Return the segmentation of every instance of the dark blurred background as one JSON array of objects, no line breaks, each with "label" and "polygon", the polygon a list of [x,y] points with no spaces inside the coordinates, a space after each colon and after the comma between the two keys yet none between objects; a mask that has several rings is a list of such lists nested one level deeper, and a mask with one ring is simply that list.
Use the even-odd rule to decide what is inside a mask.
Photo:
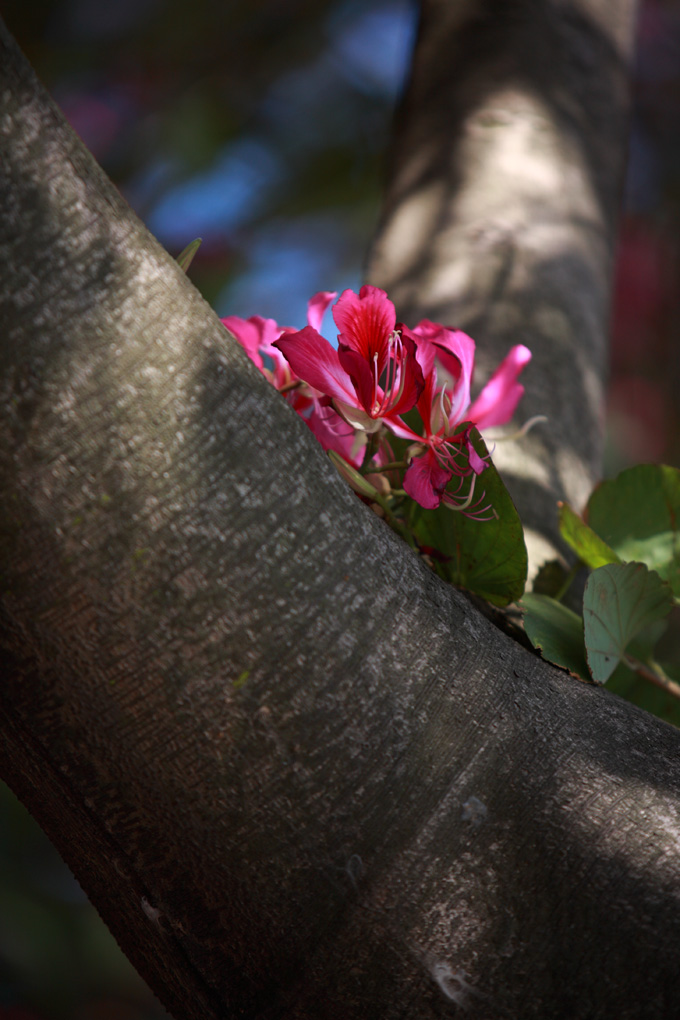
[{"label": "dark blurred background", "polygon": [[[199,235],[204,240],[189,273],[220,315],[266,315],[292,327],[304,325],[307,298],[316,291],[360,286],[363,256],[377,220],[384,155],[393,108],[405,77],[417,20],[416,6],[406,0],[190,0],[4,0],[2,16],[71,123],[140,216],[173,256]],[[680,0],[646,0],[641,7],[628,176],[620,240],[612,331],[607,474],[643,460],[680,464],[680,292]],[[158,1020],[166,1015],[133,972],[49,843],[8,790],[0,788],[0,1020]]]}]

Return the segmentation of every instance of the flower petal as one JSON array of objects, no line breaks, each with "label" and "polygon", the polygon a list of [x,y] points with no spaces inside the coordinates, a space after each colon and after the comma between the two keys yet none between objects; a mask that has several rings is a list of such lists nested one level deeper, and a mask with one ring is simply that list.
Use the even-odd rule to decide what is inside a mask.
[{"label": "flower petal", "polygon": [[303,380],[323,394],[353,404],[357,402],[351,379],[341,364],[337,352],[313,327],[308,326],[296,333],[285,333],[272,345],[281,351],[297,377]]},{"label": "flower petal", "polygon": [[226,329],[233,334],[245,351],[248,356],[261,371],[263,367],[263,362],[259,348],[270,346],[281,333],[281,329],[273,319],[265,319],[259,316],[254,316],[246,320],[236,316],[228,316],[221,320]]},{"label": "flower petal", "polygon": [[374,401],[377,395],[377,388],[375,384],[375,379],[368,362],[356,351],[343,344],[338,344],[338,356],[340,363],[349,376],[355,389],[358,402],[357,406],[361,406],[367,414],[372,415]]},{"label": "flower petal", "polygon": [[323,318],[328,307],[337,296],[337,292],[318,292],[309,299],[307,317],[308,325],[320,332]]},{"label": "flower petal", "polygon": [[408,426],[405,423],[400,417],[388,415],[383,419],[383,422],[393,434],[400,438],[406,439],[412,442],[424,444],[426,438],[421,434],[416,432]]},{"label": "flower petal", "polygon": [[475,352],[475,341],[461,330],[448,328],[428,320],[422,320],[412,332],[421,338],[418,355],[426,377],[428,365],[435,361],[437,374],[436,385],[437,390],[445,390],[450,406],[448,413],[448,426],[453,427],[465,417],[470,400],[470,388],[474,366]]},{"label": "flower petal", "polygon": [[[392,392],[389,396],[388,411],[392,415],[404,414],[416,405],[425,387],[425,381],[422,368],[417,358],[416,342],[412,336],[402,334],[402,351],[398,361],[397,372],[392,385]],[[394,393],[396,383],[398,384],[397,393]]]},{"label": "flower petal", "polygon": [[529,349],[522,345],[516,345],[506,356],[470,408],[465,418],[475,423],[480,430],[492,426],[505,424],[510,420],[525,389],[517,380],[518,375],[531,359],[532,355]]},{"label": "flower petal", "polygon": [[366,432],[357,432],[330,406],[322,406],[316,405],[310,414],[302,417],[325,450],[332,450],[339,454],[349,463],[357,468],[361,466],[366,448]]},{"label": "flower petal", "polygon": [[466,443],[469,463],[475,474],[479,475],[487,468],[487,463],[476,451],[473,446],[471,441],[468,439]]},{"label": "flower petal", "polygon": [[407,494],[426,509],[433,509],[439,506],[444,491],[453,474],[440,466],[432,449],[428,448],[424,454],[414,457],[404,476],[403,487]]},{"label": "flower petal", "polygon": [[372,368],[375,354],[378,354],[377,371],[379,376],[384,369],[388,346],[388,340],[395,328],[396,316],[394,306],[384,291],[372,286],[366,285],[360,289],[359,295],[349,289],[344,291],[333,308],[333,317],[340,332],[339,341],[362,355]]}]

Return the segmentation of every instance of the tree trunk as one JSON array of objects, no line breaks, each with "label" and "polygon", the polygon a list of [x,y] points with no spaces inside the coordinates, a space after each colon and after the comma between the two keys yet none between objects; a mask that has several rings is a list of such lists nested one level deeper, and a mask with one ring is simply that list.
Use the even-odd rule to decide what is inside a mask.
[{"label": "tree trunk", "polygon": [[557,532],[556,499],[567,499],[580,509],[601,474],[604,374],[614,231],[622,182],[627,122],[627,64],[633,29],[633,0],[562,2],[548,0],[474,0],[425,0],[411,83],[401,109],[390,164],[390,180],[381,228],[368,263],[369,280],[388,289],[406,322],[426,317],[465,328],[478,342],[479,359],[488,372],[514,343],[525,343],[535,356],[526,376],[528,392],[519,408],[525,420],[538,414],[548,418],[521,441],[498,446],[493,457],[506,478],[525,525],[532,574],[541,563],[565,550]]},{"label": "tree trunk", "polygon": [[[680,744],[677,731],[602,691],[547,665],[484,619],[462,594],[443,583],[343,485],[307,429],[252,366],[169,256],[150,237],[66,125],[2,30],[1,291],[0,438],[3,684],[0,690],[0,771],[45,828],[139,971],[177,1018],[437,1018],[466,1007],[477,1018],[661,1018],[678,1012]],[[419,293],[401,312],[439,315],[441,305]],[[544,332],[546,351],[566,349],[574,335]],[[604,288],[604,240],[600,241],[594,289]],[[574,276],[554,270],[549,286],[570,290]],[[528,262],[524,306],[529,310],[534,263]],[[582,395],[584,372],[571,381]]]}]

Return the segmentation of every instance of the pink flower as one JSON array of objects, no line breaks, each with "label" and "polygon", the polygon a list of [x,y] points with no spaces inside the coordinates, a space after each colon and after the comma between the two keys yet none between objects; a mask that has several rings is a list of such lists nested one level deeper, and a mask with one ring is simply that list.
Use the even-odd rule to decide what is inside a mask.
[{"label": "pink flower", "polygon": [[[295,333],[293,328],[280,326],[272,319],[265,319],[259,316],[253,316],[246,320],[232,315],[221,320],[223,324],[237,339],[251,360],[280,392],[292,392],[301,381],[292,372],[286,360],[274,344],[283,333]],[[337,292],[319,292],[309,299],[307,317],[309,327],[319,328],[326,310],[336,296]],[[267,360],[272,364],[271,368],[266,364]]]},{"label": "pink flower", "polygon": [[474,423],[479,430],[506,424],[512,417],[524,393],[524,387],[517,380],[519,374],[530,361],[532,356],[531,352],[525,345],[515,345],[509,352],[493,374],[468,411],[466,418]]},{"label": "pink flower", "polygon": [[[246,320],[236,316],[227,316],[220,321],[236,338],[250,359],[293,407],[302,418],[326,450],[335,450],[350,463],[358,467],[363,459],[364,442],[354,434],[353,430],[323,399],[322,394],[306,385],[295,373],[275,343],[282,336],[297,333],[293,328],[279,326],[274,320],[253,316]],[[325,312],[336,296],[336,292],[318,292],[308,302],[308,328],[319,330]]]},{"label": "pink flower", "polygon": [[404,490],[421,505],[427,508],[436,508],[442,500],[460,506],[460,500],[446,492],[446,486],[454,475],[480,474],[487,465],[472,446],[467,429],[460,431],[461,422],[469,421],[480,429],[509,422],[525,390],[516,378],[531,358],[531,352],[523,345],[514,346],[470,407],[470,388],[474,364],[475,342],[461,330],[452,330],[424,319],[412,332],[417,341],[418,359],[423,369],[425,384],[417,405],[424,428],[422,436],[401,422],[389,422],[396,435],[412,440],[422,450],[413,457],[404,477]]},{"label": "pink flower", "polygon": [[[308,325],[300,331],[279,327],[275,321],[254,316],[246,321],[232,316],[223,320],[255,363],[300,414],[326,450],[334,450],[357,469],[363,462],[368,434],[377,434],[383,426],[399,438],[410,441],[410,462],[403,477],[403,490],[424,508],[436,508],[442,501],[467,513],[473,498],[475,477],[483,472],[487,462],[477,453],[470,438],[472,424],[481,429],[509,422],[524,391],[517,378],[532,356],[524,345],[514,346],[473,403],[469,404],[476,343],[464,333],[424,319],[412,330],[397,322],[394,306],[383,290],[366,285],[357,294],[346,289],[332,310],[339,333],[337,351],[319,332],[323,316],[336,294],[323,291],[313,296],[308,305]],[[384,431],[371,441],[371,467],[380,474],[380,465],[392,463]],[[418,432],[411,416],[408,425],[401,416],[416,408],[423,426]],[[449,485],[454,476],[459,478],[458,489]],[[472,477],[465,497],[465,479]]]},{"label": "pink flower", "polygon": [[416,343],[396,321],[394,306],[383,290],[370,286],[363,286],[358,295],[350,290],[343,292],[332,312],[339,331],[337,352],[311,324],[297,333],[284,333],[274,344],[284,355],[294,373],[319,392],[325,395],[339,414],[354,428],[369,433],[377,431],[385,420],[406,412],[414,406],[423,388],[423,373],[416,356]]}]

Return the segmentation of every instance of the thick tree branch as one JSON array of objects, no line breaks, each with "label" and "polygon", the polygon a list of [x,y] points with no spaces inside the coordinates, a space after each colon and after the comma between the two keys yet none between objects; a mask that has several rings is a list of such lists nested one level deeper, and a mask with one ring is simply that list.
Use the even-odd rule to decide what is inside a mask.
[{"label": "thick tree branch", "polygon": [[498,446],[494,460],[503,471],[527,528],[532,570],[563,548],[557,532],[556,499],[567,499],[580,508],[601,472],[603,392],[612,253],[624,158],[628,106],[627,67],[632,35],[634,0],[559,2],[551,0],[471,0],[465,3],[425,0],[412,77],[397,124],[383,221],[367,267],[370,281],[388,288],[406,322],[426,317],[464,327],[477,341],[482,365],[487,373],[515,342],[531,347],[535,359],[526,374],[527,394],[519,410],[524,420],[542,414],[550,419],[519,443]]},{"label": "thick tree branch", "polygon": [[435,1020],[463,1002],[477,1017],[652,1018],[677,1012],[676,948],[680,934],[680,757],[677,731],[544,663],[495,629],[434,575],[344,487],[303,424],[256,372],[170,258],[153,241],[81,147],[3,33],[0,255],[6,268],[0,293],[5,342],[0,350],[0,454],[3,657],[7,675],[0,689],[0,769],[53,838],[132,960],[177,1017],[400,1018]]}]

